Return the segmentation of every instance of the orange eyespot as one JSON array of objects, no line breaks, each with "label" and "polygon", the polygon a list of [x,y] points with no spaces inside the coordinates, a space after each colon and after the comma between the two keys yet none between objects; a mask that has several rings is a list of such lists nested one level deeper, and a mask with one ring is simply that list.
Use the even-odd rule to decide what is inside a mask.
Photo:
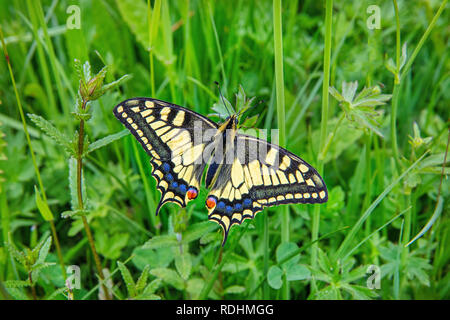
[{"label": "orange eyespot", "polygon": [[196,189],[194,188],[190,188],[187,192],[187,196],[189,200],[191,200],[195,199],[198,195],[198,193]]},{"label": "orange eyespot", "polygon": [[207,208],[211,209],[215,207],[216,205],[216,201],[213,197],[209,197],[208,199],[207,197],[206,204]]}]

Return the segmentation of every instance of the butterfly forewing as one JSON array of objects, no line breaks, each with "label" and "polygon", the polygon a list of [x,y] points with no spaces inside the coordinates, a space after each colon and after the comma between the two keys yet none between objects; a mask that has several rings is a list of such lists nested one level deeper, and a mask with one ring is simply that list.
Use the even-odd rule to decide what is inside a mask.
[{"label": "butterfly forewing", "polygon": [[205,144],[202,139],[195,139],[196,132],[204,132],[209,129],[216,130],[218,125],[199,114],[185,108],[159,100],[147,98],[134,98],[120,103],[114,109],[114,114],[132,133],[152,158],[150,161],[152,165],[152,174],[157,181],[157,186],[162,194],[157,213],[162,205],[167,202],[172,202],[184,207],[188,201],[193,199],[199,194],[201,177],[206,165],[205,161],[197,161],[198,157],[202,155]]}]

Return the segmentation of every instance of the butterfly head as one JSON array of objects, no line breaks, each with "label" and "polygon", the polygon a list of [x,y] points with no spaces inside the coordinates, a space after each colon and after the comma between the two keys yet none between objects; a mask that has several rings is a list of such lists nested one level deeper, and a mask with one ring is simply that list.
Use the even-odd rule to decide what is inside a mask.
[{"label": "butterfly head", "polygon": [[225,123],[227,123],[226,129],[229,129],[236,130],[238,126],[239,118],[238,120],[238,115],[234,114],[227,118]]}]

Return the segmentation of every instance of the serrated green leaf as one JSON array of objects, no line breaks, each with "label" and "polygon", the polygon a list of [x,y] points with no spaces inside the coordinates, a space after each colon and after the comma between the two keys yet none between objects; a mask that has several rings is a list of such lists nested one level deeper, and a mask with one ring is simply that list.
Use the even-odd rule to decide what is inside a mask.
[{"label": "serrated green leaf", "polygon": [[166,247],[176,246],[180,244],[179,243],[176,238],[177,237],[173,234],[169,235],[155,236],[154,237],[146,242],[143,246],[143,248],[154,249]]},{"label": "serrated green leaf", "polygon": [[13,257],[21,264],[25,267],[27,263],[25,255],[23,252],[21,252],[15,248],[15,246],[8,242],[5,244],[8,249],[8,250]]},{"label": "serrated green leaf", "polygon": [[143,293],[135,297],[136,300],[161,300],[161,297],[155,294],[151,293]]},{"label": "serrated green leaf", "polygon": [[197,299],[200,294],[200,293],[204,286],[205,281],[202,279],[198,278],[194,278],[187,281],[186,290],[190,295],[191,297],[191,299]]},{"label": "serrated green leaf", "polygon": [[342,297],[339,292],[339,289],[338,289],[333,286],[326,286],[326,287],[318,291],[315,295],[315,299],[320,300],[342,300]]},{"label": "serrated green leaf", "polygon": [[175,256],[175,265],[177,270],[180,275],[184,280],[188,280],[189,277],[191,272],[192,264],[192,260],[190,255],[188,252],[184,252],[181,254],[179,254]]},{"label": "serrated green leaf", "polygon": [[47,256],[49,252],[51,245],[52,241],[52,237],[50,236],[48,236],[39,251],[39,255],[37,261],[37,263],[44,263]]},{"label": "serrated green leaf", "polygon": [[68,154],[75,156],[76,154],[75,150],[74,150],[72,145],[70,139],[67,137],[48,121],[42,117],[34,114],[27,114],[32,121],[37,126],[48,136],[64,149]]},{"label": "serrated green leaf", "polygon": [[70,211],[65,211],[61,213],[61,218],[65,218],[81,216],[85,216],[91,211],[89,210],[68,210]]},{"label": "serrated green leaf", "polygon": [[224,290],[224,294],[237,294],[245,292],[245,287],[236,285],[234,285],[232,286],[228,287]]},{"label": "serrated green leaf", "polygon": [[147,248],[143,246],[141,247],[137,247],[133,252],[133,256],[132,261],[138,269],[143,270],[148,264],[152,268],[166,267],[173,261],[175,254],[171,247],[163,247],[155,249]]},{"label": "serrated green leaf", "polygon": [[145,288],[147,286],[147,282],[150,269],[150,267],[151,266],[147,265],[142,272],[137,282],[136,283],[136,291],[138,292],[142,292]]},{"label": "serrated green leaf", "polygon": [[114,81],[105,85],[104,84],[101,90],[102,90],[102,95],[108,91],[118,86],[132,78],[132,76],[127,74]]},{"label": "serrated green leaf", "polygon": [[358,285],[346,284],[344,283],[340,285],[344,290],[351,294],[353,299],[360,300],[369,300],[378,296],[375,290],[372,290],[366,287],[363,287]]},{"label": "serrated green leaf", "polygon": [[146,295],[153,293],[161,287],[162,281],[161,279],[157,278],[150,282],[145,288],[143,294],[147,294]]},{"label": "serrated green leaf", "polygon": [[30,286],[30,285],[29,281],[19,280],[8,280],[4,282],[5,287],[9,289],[10,288],[19,288],[26,287]]},{"label": "serrated green leaf", "polygon": [[90,144],[86,153],[87,154],[91,152],[107,145],[131,133],[130,132],[130,131],[126,129],[123,130],[117,133],[109,135]]},{"label": "serrated green leaf", "polygon": [[111,236],[104,232],[99,232],[101,233],[97,233],[95,240],[97,247],[98,252],[107,258],[113,260],[118,259],[120,256],[122,251],[126,246],[131,235],[127,233],[116,233]]},{"label": "serrated green leaf", "polygon": [[154,276],[159,278],[164,282],[170,285],[179,290],[183,290],[184,288],[184,282],[182,278],[173,270],[166,268],[157,268],[151,270],[150,273]]},{"label": "serrated green leaf", "polygon": [[128,269],[122,262],[118,261],[117,263],[123,279],[125,284],[126,285],[129,297],[133,297],[136,296],[136,285],[129,270]]},{"label": "serrated green leaf", "polygon": [[340,102],[341,102],[345,101],[344,97],[333,87],[329,87],[329,91],[330,95],[331,95],[337,100]]}]

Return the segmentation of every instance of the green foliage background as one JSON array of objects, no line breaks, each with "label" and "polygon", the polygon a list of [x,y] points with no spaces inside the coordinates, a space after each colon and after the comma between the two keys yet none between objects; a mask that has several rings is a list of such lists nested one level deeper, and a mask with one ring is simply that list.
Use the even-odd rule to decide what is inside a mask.
[{"label": "green foliage background", "polygon": [[[0,60],[0,211],[1,217],[0,270],[0,297],[19,299],[103,299],[93,257],[80,215],[84,215],[92,231],[110,295],[116,299],[372,299],[450,299],[449,248],[449,184],[444,161],[448,138],[450,99],[448,1],[398,1],[398,26],[394,9],[396,1],[333,1],[330,61],[324,61],[325,1],[282,1],[282,27],[284,87],[281,93],[275,83],[274,10],[271,1],[150,1],[120,0],[1,1],[0,20],[23,112],[38,115],[25,118],[43,187],[39,185],[20,117],[19,108],[5,56]],[[248,117],[257,115],[256,127],[269,129],[284,126],[286,147],[314,165],[321,163],[330,201],[316,210],[313,205],[293,205],[266,209],[253,220],[232,228],[226,246],[221,250],[221,229],[208,220],[204,202],[206,190],[185,210],[171,204],[164,206],[157,218],[154,214],[159,198],[147,156],[131,135],[116,134],[124,129],[112,114],[112,107],[126,98],[148,96],[176,103],[206,115],[213,113],[212,105],[220,100],[213,81],[219,81],[230,102],[241,84],[247,94],[265,102],[250,110]],[[68,159],[82,117],[77,100],[81,77],[73,61],[90,62],[93,75],[107,64],[106,84],[127,74],[132,77],[90,103],[85,132],[91,144],[83,163],[86,212],[76,212],[75,158]],[[57,233],[65,266],[78,265],[81,271],[81,289],[66,289],[51,228],[53,223]],[[329,120],[321,125],[323,96],[321,92],[325,65],[330,67]],[[375,3],[380,7],[381,29],[370,30],[365,22],[372,16],[366,9]],[[68,29],[66,23],[74,11],[66,12],[71,4],[80,8],[81,29]],[[380,288],[368,289],[371,264],[381,268]],[[372,88],[371,96],[361,104],[349,92],[361,92],[363,87]],[[286,119],[277,119],[277,94],[284,96]],[[420,238],[408,246],[404,246],[426,227]],[[312,236],[313,227],[318,227],[318,242]],[[431,24],[440,7],[440,17]],[[320,217],[320,224],[314,225],[314,217]]]}]

